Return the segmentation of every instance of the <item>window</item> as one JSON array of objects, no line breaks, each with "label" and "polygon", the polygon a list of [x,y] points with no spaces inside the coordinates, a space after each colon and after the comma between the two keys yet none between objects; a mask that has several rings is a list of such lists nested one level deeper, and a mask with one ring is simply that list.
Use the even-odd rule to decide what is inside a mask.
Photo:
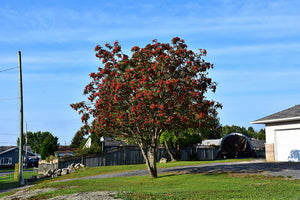
[{"label": "window", "polygon": [[12,157],[3,157],[5,158],[0,158],[0,164],[3,165],[11,165],[12,163]]}]

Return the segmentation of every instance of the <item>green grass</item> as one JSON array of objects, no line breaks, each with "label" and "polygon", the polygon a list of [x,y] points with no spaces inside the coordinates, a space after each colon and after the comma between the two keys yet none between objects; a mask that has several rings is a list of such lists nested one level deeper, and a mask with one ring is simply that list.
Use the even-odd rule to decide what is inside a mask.
[{"label": "green grass", "polygon": [[[55,178],[51,178],[47,180],[38,181],[30,190],[41,188],[56,188],[55,191],[40,194],[32,199],[43,199],[61,195],[83,192],[100,191],[119,191],[120,198],[127,199],[300,199],[300,180],[287,180],[281,177],[271,177],[256,175],[216,174],[211,175],[197,174],[159,174],[158,178],[152,180],[149,176],[129,177],[121,177],[100,179],[82,180],[74,180],[63,182],[57,182],[58,180],[102,174],[142,169],[146,169],[146,165],[125,165],[123,166],[108,166],[104,167],[88,168],[81,170],[69,175]],[[158,164],[158,168],[167,167],[171,167],[189,165],[197,165],[215,162],[242,161],[246,160],[223,160],[221,161],[194,161],[174,162],[163,164]],[[0,198],[12,193],[0,194]],[[0,185],[2,185],[2,177],[0,177]]]},{"label": "green grass", "polygon": [[[36,183],[45,182],[52,182],[53,180],[60,181],[58,180],[69,179],[77,178],[96,175],[109,173],[124,172],[128,171],[137,170],[147,169],[146,165],[144,164],[137,164],[135,165],[126,165],[110,166],[106,166],[89,168],[85,168],[82,170],[77,171],[74,173],[64,176],[56,177],[55,179],[49,178],[45,180],[39,181]],[[230,162],[245,161],[254,160],[252,159],[227,159],[229,160],[225,160],[203,161],[185,161],[169,162],[164,164],[158,163],[157,162],[157,167],[159,168],[174,167],[178,166],[195,165],[206,164],[211,163]],[[19,183],[13,179],[14,176],[15,175],[11,174],[4,177],[0,176],[0,190],[19,187]],[[24,172],[24,178],[29,178],[34,173],[30,172]]]},{"label": "green grass", "polygon": [[[57,190],[38,195],[36,198],[50,198],[59,195],[63,195],[73,193],[95,191],[120,191],[120,196],[125,199],[300,199],[300,181],[294,180],[285,180],[281,178],[276,178],[257,176],[244,176],[244,177],[228,174],[216,174],[212,175],[194,174],[186,174],[182,175],[176,174],[164,174],[166,175],[161,175],[156,179],[152,179],[147,176],[98,179],[86,180],[74,180],[66,182],[60,182],[42,183],[37,185],[31,189],[44,188],[57,188]],[[129,192],[124,194],[123,191]]]},{"label": "green grass", "polygon": [[[147,169],[146,165],[144,164],[137,164],[133,165],[127,165],[107,166],[89,168],[85,168],[82,170],[80,170],[66,176],[57,177],[55,180],[59,180],[77,178],[102,174],[113,173],[130,171]],[[179,166],[196,165],[215,163],[232,162],[247,161],[254,160],[252,159],[227,159],[229,160],[224,160],[204,161],[184,161],[170,162],[162,164],[163,163],[157,163],[157,167],[160,168],[175,167]]]},{"label": "green grass", "polygon": [[[8,189],[13,188],[19,187],[19,183],[18,180],[14,180],[14,173],[10,173],[12,174],[8,174],[5,176],[1,176],[1,173],[0,176],[0,190]],[[23,178],[26,179],[30,177],[32,175],[37,175],[37,173],[35,173],[31,171],[32,172],[23,172]]]}]

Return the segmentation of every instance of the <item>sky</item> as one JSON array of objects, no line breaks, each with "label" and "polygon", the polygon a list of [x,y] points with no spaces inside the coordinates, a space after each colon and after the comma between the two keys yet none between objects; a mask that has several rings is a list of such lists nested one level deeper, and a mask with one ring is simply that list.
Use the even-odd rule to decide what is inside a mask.
[{"label": "sky", "polygon": [[261,125],[254,125],[250,122],[296,105],[300,103],[300,0],[210,0],[181,1],[177,0],[155,1],[115,1],[43,0],[0,0],[0,145],[15,145],[20,131],[19,118],[19,93],[18,66],[18,51],[21,51],[22,58],[24,115],[24,131],[48,131],[59,138],[60,145],[70,144],[73,137],[82,125],[79,114],[71,108],[69,104],[86,100],[82,90],[90,81],[89,74],[96,71],[101,63],[95,56],[94,48],[98,44],[103,46],[106,42],[111,43],[118,40],[125,53],[130,53],[130,48],[136,45],[142,47],[156,39],[160,42],[171,42],[172,38],[177,36],[185,40],[189,49],[196,51],[201,48],[207,50],[208,54],[204,59],[214,64],[214,69],[210,70],[209,75],[218,84],[216,93],[207,96],[223,104],[223,109],[218,111],[221,125],[235,125],[247,127],[251,126],[258,130],[265,127]]}]

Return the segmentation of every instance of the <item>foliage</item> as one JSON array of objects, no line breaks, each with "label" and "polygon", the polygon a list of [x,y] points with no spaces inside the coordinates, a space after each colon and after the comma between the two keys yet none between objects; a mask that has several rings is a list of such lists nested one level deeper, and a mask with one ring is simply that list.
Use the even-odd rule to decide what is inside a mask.
[{"label": "foliage", "polygon": [[[37,132],[29,132],[31,131],[27,132],[27,145],[31,147],[33,152],[40,153],[41,148],[41,144],[42,146],[44,140],[49,136],[51,136],[53,135],[49,132],[48,131],[44,132],[39,131]],[[25,140],[26,136],[23,136],[24,142],[23,144],[25,144]],[[17,144],[19,144],[19,139],[18,137]]]},{"label": "foliage", "polygon": [[228,134],[231,133],[241,133],[245,135],[250,138],[254,138],[262,140],[265,140],[265,131],[266,130],[262,129],[258,132],[257,132],[252,128],[254,127],[248,127],[248,129],[247,129],[244,127],[242,127],[234,125],[230,126],[227,125],[222,127],[222,134],[221,136],[223,137]]},{"label": "foliage", "polygon": [[164,131],[161,136],[159,140],[161,144],[164,144],[172,161],[181,159],[180,158],[180,152],[183,147],[191,146],[197,143],[201,143],[201,136],[199,135],[199,131],[196,129],[187,129],[183,130],[180,130]]},{"label": "foliage", "polygon": [[98,45],[95,49],[96,55],[104,64],[103,68],[99,67],[98,72],[89,74],[93,80],[85,87],[84,94],[88,95],[89,103],[81,102],[70,105],[82,115],[82,121],[87,124],[90,117],[93,119],[95,130],[91,130],[91,134],[107,134],[113,137],[122,137],[128,141],[138,144],[141,149],[147,165],[150,176],[157,177],[156,162],[156,156],[160,136],[163,131],[170,130],[205,127],[207,119],[216,114],[216,110],[222,106],[219,103],[206,99],[205,95],[209,91],[215,92],[217,84],[208,77],[208,70],[214,66],[210,63],[204,61],[203,56],[206,56],[206,50],[200,49],[198,54],[188,49],[184,41],[177,37],[172,40],[172,44],[166,43],[160,43],[155,40],[143,48],[135,46],[132,49],[132,56],[130,57],[122,52],[119,43],[115,42],[113,46],[106,44],[104,48]]},{"label": "foliage", "polygon": [[58,159],[53,155],[48,156],[46,159],[45,157],[46,162],[50,163],[52,161],[56,159]]},{"label": "foliage", "polygon": [[88,131],[85,127],[81,127],[80,130],[77,131],[72,140],[71,143],[70,147],[73,148],[79,148],[81,144],[84,140],[84,136],[87,135],[88,135]]},{"label": "foliage", "polygon": [[40,150],[41,159],[43,160],[50,156],[50,155],[54,155],[56,153],[54,152],[58,150],[58,138],[53,136],[52,134],[50,135],[48,135],[44,140],[41,145]]},{"label": "foliage", "polygon": [[84,147],[88,139],[85,139],[81,142],[80,147],[79,149],[75,150],[75,156],[88,155],[97,154],[102,152],[102,148],[101,144],[93,139],[93,137],[91,137],[91,141],[92,140],[90,148],[86,148]]},{"label": "foliage", "polygon": [[221,138],[222,131],[222,127],[220,123],[219,118],[216,117],[218,116],[214,116],[206,123],[208,123],[207,127],[201,127],[199,130],[202,139],[217,139]]}]

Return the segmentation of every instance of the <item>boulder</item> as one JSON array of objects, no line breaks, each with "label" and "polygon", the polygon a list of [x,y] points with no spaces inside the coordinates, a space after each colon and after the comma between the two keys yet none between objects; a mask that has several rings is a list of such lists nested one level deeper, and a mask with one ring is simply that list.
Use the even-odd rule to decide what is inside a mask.
[{"label": "boulder", "polygon": [[68,167],[69,173],[72,173],[76,171],[74,167],[71,165],[69,166]]},{"label": "boulder", "polygon": [[45,175],[49,177],[51,177],[53,173],[53,170],[49,169],[46,173]]},{"label": "boulder", "polygon": [[45,175],[40,175],[39,174],[38,179],[42,179],[48,177]]},{"label": "boulder", "polygon": [[80,163],[78,163],[73,167],[76,169],[84,168],[84,165]]},{"label": "boulder", "polygon": [[37,181],[37,177],[33,175],[32,176],[31,175],[29,179],[26,180],[29,182],[33,182]]},{"label": "boulder", "polygon": [[159,162],[160,163],[167,163],[167,158],[163,157],[162,157]]},{"label": "boulder", "polygon": [[61,174],[61,175],[65,175],[69,174],[69,169],[65,168],[63,168]]},{"label": "boulder", "polygon": [[52,178],[54,175],[54,177],[58,176],[62,176],[61,175],[62,170],[60,169],[55,169],[53,173]]}]

